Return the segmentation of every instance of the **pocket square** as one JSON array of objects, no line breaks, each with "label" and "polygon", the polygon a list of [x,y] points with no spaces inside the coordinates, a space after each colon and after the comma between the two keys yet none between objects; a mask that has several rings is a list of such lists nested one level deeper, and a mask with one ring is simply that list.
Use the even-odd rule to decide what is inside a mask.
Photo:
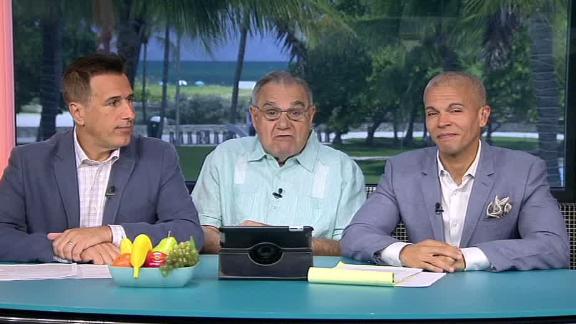
[{"label": "pocket square", "polygon": [[494,200],[487,206],[487,210],[486,212],[488,217],[491,218],[500,218],[504,216],[509,213],[512,209],[512,204],[510,200],[510,197],[505,197],[501,199],[500,200],[498,196],[496,196]]}]

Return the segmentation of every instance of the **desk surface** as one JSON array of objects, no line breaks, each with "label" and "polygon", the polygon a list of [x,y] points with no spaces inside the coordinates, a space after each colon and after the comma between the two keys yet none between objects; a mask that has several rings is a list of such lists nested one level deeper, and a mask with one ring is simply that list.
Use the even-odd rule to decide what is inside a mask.
[{"label": "desk surface", "polygon": [[[304,281],[261,281],[217,280],[217,256],[202,256],[194,281],[184,288],[128,288],[118,287],[109,279],[23,281],[0,282],[0,309],[93,314],[137,315],[183,317],[308,319],[448,319],[513,318],[576,316],[576,270],[562,270],[494,273],[484,272],[451,273],[429,288],[403,288],[309,284]],[[339,259],[331,257],[315,257],[315,266],[334,266]]]}]

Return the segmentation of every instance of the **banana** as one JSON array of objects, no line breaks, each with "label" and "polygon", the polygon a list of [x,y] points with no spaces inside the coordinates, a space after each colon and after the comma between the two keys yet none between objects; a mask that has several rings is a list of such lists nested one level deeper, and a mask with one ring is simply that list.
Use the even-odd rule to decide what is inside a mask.
[{"label": "banana", "polygon": [[131,240],[130,239],[126,237],[127,238],[122,239],[120,245],[120,254],[131,254],[133,245]]},{"label": "banana", "polygon": [[133,276],[135,279],[139,278],[140,269],[146,260],[148,252],[152,249],[152,243],[150,237],[145,234],[139,234],[135,239],[132,247],[132,251],[130,261],[131,264],[134,269]]}]

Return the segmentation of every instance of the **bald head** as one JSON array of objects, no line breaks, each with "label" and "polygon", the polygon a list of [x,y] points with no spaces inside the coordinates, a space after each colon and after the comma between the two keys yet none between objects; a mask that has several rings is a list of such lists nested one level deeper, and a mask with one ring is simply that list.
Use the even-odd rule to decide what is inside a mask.
[{"label": "bald head", "polygon": [[486,105],[486,90],[481,80],[477,77],[462,71],[450,71],[438,74],[429,81],[424,91],[423,100],[426,101],[426,96],[430,90],[439,86],[446,86],[455,88],[466,89],[471,92],[469,93],[476,98],[473,99],[478,103],[478,106],[482,106]]},{"label": "bald head", "polygon": [[[441,161],[449,171],[454,179],[461,179],[465,170],[469,167],[476,157],[483,129],[487,124],[489,120],[491,109],[486,103],[486,91],[481,81],[477,78],[463,72],[445,72],[434,77],[427,85],[424,95],[424,103],[426,115],[426,125],[432,139],[437,145]],[[464,166],[454,177],[457,166]]]}]

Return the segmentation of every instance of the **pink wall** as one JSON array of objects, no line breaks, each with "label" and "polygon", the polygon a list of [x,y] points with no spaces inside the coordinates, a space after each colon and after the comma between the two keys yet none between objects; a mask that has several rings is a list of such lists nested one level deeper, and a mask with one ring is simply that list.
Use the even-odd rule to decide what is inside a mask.
[{"label": "pink wall", "polygon": [[0,0],[0,174],[2,174],[7,164],[10,151],[15,145],[14,81],[12,25],[12,0]]}]

